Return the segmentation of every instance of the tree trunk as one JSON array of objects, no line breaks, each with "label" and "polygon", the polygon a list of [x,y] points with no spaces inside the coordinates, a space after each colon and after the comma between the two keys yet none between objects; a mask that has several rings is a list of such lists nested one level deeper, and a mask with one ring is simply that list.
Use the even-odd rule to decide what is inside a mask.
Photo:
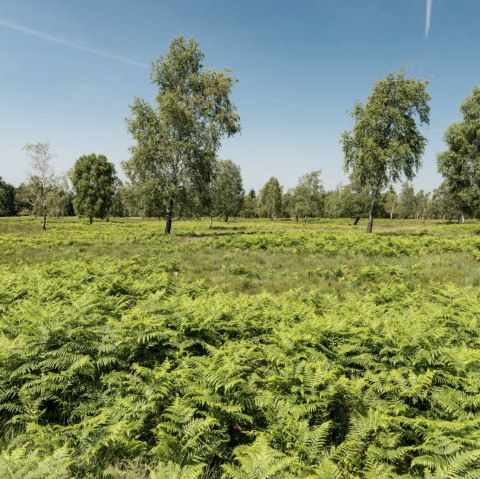
[{"label": "tree trunk", "polygon": [[227,214],[225,214],[225,216],[224,221],[227,222],[228,222],[229,215]]},{"label": "tree trunk", "polygon": [[308,222],[307,221],[307,217],[305,214],[304,219],[304,223]]},{"label": "tree trunk", "polygon": [[171,230],[173,215],[174,200],[173,197],[170,197],[167,209],[166,216],[166,221],[165,230],[164,234],[170,234]]},{"label": "tree trunk", "polygon": [[396,205],[396,201],[394,201],[390,210],[390,219],[394,219],[393,218],[394,209]]},{"label": "tree trunk", "polygon": [[376,198],[375,194],[372,198],[369,210],[369,215],[366,232],[368,233],[372,233],[373,227],[373,215],[375,204]]},{"label": "tree trunk", "polygon": [[42,230],[46,230],[46,223],[47,215],[45,214],[43,214],[42,221]]},{"label": "tree trunk", "polygon": [[89,218],[89,224],[92,224],[93,222],[93,218],[91,215]]},{"label": "tree trunk", "polygon": [[356,226],[357,226],[360,220],[360,217],[356,217],[353,225]]},{"label": "tree trunk", "polygon": [[210,219],[208,229],[211,229],[212,228],[213,218],[213,212],[210,212]]}]

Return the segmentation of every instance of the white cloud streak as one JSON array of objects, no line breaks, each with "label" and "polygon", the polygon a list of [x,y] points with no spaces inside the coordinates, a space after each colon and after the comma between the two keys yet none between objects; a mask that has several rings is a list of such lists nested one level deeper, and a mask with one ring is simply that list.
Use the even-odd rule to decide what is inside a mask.
[{"label": "white cloud streak", "polygon": [[128,58],[112,54],[99,50],[87,47],[61,39],[57,37],[14,23],[4,20],[0,18],[0,27],[19,32],[29,35],[76,50],[92,54],[101,57],[138,67],[149,68],[148,65]]},{"label": "white cloud streak", "polygon": [[426,21],[425,34],[425,38],[428,38],[429,33],[430,29],[431,19],[432,6],[433,0],[426,0]]}]

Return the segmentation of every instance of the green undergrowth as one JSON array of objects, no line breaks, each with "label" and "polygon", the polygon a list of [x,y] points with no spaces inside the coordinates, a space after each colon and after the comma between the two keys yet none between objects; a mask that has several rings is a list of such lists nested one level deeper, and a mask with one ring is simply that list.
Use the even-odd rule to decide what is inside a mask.
[{"label": "green undergrowth", "polygon": [[37,227],[32,235],[33,220],[21,218],[13,220],[0,220],[0,265],[48,265],[67,260],[89,262],[101,258],[115,260],[133,259],[140,265],[155,264],[157,268],[174,271],[186,281],[204,280],[206,285],[226,291],[254,294],[265,292],[278,293],[300,288],[307,290],[315,289],[323,293],[344,294],[350,291],[371,290],[385,283],[404,283],[416,288],[428,287],[429,283],[450,282],[459,286],[479,286],[480,272],[478,260],[480,256],[480,237],[476,233],[479,226],[475,223],[462,225],[425,222],[386,222],[376,225],[381,232],[370,235],[356,229],[346,220],[326,220],[303,223],[258,220],[218,224],[211,230],[207,230],[207,223],[202,221],[176,222],[174,226],[176,233],[170,236],[163,235],[159,220],[96,222],[92,225],[68,220],[52,221],[47,231],[43,232]]},{"label": "green undergrowth", "polygon": [[[480,456],[480,298],[476,289],[443,284],[419,291],[400,282],[357,293],[353,290],[341,296],[297,289],[280,294],[234,294],[207,287],[203,282],[185,282],[173,268],[129,260],[98,259],[89,263],[74,261],[1,269],[0,313],[0,477],[99,478],[345,478],[478,477]],[[357,269],[310,273],[340,277],[351,275],[354,283],[379,275],[378,270]],[[397,275],[399,271],[392,267],[386,274]]]},{"label": "green undergrowth", "polygon": [[170,236],[163,235],[162,223],[157,220],[96,222],[92,225],[68,220],[52,221],[47,232],[42,232],[31,219],[0,219],[0,257],[4,261],[35,261],[69,257],[74,258],[87,255],[94,257],[106,254],[119,257],[135,254],[155,255],[160,253],[186,251],[195,252],[207,249],[253,250],[286,252],[290,254],[359,255],[396,257],[449,252],[468,252],[475,256],[479,256],[480,246],[479,225],[475,223],[460,225],[418,221],[409,223],[405,221],[396,223],[385,220],[377,226],[377,234],[369,235],[344,220],[324,220],[310,223],[280,222],[255,220],[224,224],[209,230],[203,220],[178,222],[174,226],[174,234]]},{"label": "green undergrowth", "polygon": [[164,237],[159,221],[112,220],[108,223],[52,220],[46,233],[30,218],[0,219],[0,478],[24,479],[269,479],[480,478],[480,246],[479,225],[413,221],[379,221],[372,236],[352,227],[350,220],[321,220],[304,223],[256,220],[216,224],[208,231],[206,221],[175,222],[172,236]]}]

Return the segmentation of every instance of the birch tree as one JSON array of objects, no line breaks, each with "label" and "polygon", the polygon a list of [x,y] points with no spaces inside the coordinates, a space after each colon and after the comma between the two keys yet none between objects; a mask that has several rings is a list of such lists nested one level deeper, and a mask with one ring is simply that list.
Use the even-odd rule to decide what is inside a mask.
[{"label": "birch tree", "polygon": [[155,107],[137,97],[131,107],[131,114],[127,121],[128,129],[136,142],[132,149],[131,159],[124,163],[126,173],[133,185],[140,187],[148,185],[153,198],[160,202],[166,218],[165,234],[170,234],[176,201],[191,193],[201,198],[202,191],[207,191],[211,180],[214,161],[223,137],[236,134],[240,129],[239,117],[230,98],[232,87],[237,81],[227,68],[221,71],[203,69],[204,55],[195,40],[179,36],[172,41],[165,56],[154,62],[152,66],[151,81],[158,89]]},{"label": "birch tree", "polygon": [[28,182],[25,186],[24,195],[24,201],[29,204],[34,214],[42,217],[42,229],[46,231],[46,224],[52,202],[56,193],[54,171],[51,162],[53,155],[50,151],[50,147],[48,143],[37,143],[35,144],[27,144],[22,148],[31,159],[31,169]]},{"label": "birch tree", "polygon": [[397,73],[390,73],[383,79],[375,83],[365,103],[356,102],[351,113],[355,123],[352,130],[343,133],[341,139],[345,158],[344,163],[345,171],[349,173],[352,180],[359,181],[362,186],[368,188],[370,198],[368,211],[369,217],[366,231],[372,233],[375,206],[383,190],[393,183],[398,182],[402,177],[409,181],[413,179],[421,165],[421,160],[427,141],[418,128],[429,123],[429,104],[430,96],[426,90],[428,83],[419,79],[408,79],[403,70]]}]

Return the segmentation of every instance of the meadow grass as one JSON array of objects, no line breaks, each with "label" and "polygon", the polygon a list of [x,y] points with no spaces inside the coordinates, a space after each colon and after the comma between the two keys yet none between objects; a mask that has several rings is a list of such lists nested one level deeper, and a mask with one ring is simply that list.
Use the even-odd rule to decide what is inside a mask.
[{"label": "meadow grass", "polygon": [[[279,293],[292,289],[317,290],[327,293],[343,294],[349,291],[372,290],[383,284],[406,283],[411,288],[422,288],[431,283],[450,283],[460,286],[478,286],[480,282],[480,270],[471,250],[478,250],[480,225],[474,222],[460,224],[437,221],[378,220],[373,236],[380,246],[387,241],[390,248],[384,253],[367,250],[368,255],[361,251],[370,237],[363,232],[363,225],[355,227],[350,219],[322,219],[305,222],[260,220],[242,220],[215,223],[211,230],[206,219],[174,222],[174,234],[166,237],[162,233],[163,221],[115,218],[107,222],[96,222],[92,225],[77,219],[51,219],[46,233],[40,230],[37,219],[23,218],[0,218],[0,263],[12,266],[50,263],[61,260],[92,260],[106,257],[117,260],[133,258],[140,264],[153,260],[160,270],[167,270],[189,281],[201,280],[218,290],[255,294],[261,292]],[[320,238],[328,243],[328,251],[316,246],[310,243]],[[427,250],[411,253],[407,248],[423,243]],[[439,242],[439,252],[427,249],[435,242]],[[347,240],[358,249],[349,250],[349,244],[341,244]],[[392,244],[401,250],[392,256]],[[256,244],[259,237],[262,243]]]}]

